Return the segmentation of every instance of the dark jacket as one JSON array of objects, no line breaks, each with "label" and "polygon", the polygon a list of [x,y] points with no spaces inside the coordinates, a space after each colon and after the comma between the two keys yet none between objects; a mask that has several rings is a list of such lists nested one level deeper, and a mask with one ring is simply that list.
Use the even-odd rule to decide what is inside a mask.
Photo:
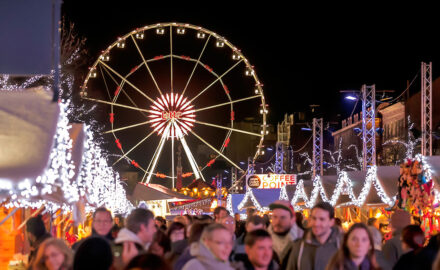
[{"label": "dark jacket", "polygon": [[176,261],[173,267],[173,270],[182,270],[184,265],[189,261],[194,258],[194,256],[190,254],[190,246],[188,246],[183,252],[180,256]]},{"label": "dark jacket", "polygon": [[391,266],[394,266],[400,257],[403,253],[400,237],[401,237],[401,230],[393,232],[393,237],[389,240],[383,245],[382,250],[384,256]]},{"label": "dark jacket", "polygon": [[109,242],[112,246],[114,239],[114,238],[111,231],[105,236],[102,236],[97,233],[93,228],[92,230],[92,234],[89,236],[80,240],[80,241],[75,242],[72,246],[72,250],[76,251],[81,243],[85,241],[84,240],[90,237],[100,237],[104,238],[109,241]]},{"label": "dark jacket", "polygon": [[[355,264],[352,260],[348,259],[345,259],[344,262],[343,269],[346,270],[369,270],[371,269],[371,265],[369,260],[366,257],[359,266],[359,267],[355,265]],[[335,268],[333,269],[329,269],[332,270],[339,270],[339,268]]]},{"label": "dark jacket", "polygon": [[[251,262],[249,260],[247,256],[246,257],[243,261],[242,260],[244,269],[243,267],[242,269],[249,270],[253,270],[255,269]],[[268,267],[268,270],[278,270],[279,268],[278,264],[273,260],[272,260]]]},{"label": "dark jacket", "polygon": [[342,243],[340,231],[336,228],[332,226],[330,235],[326,242],[322,244],[315,238],[310,230],[305,233],[303,238],[298,240],[293,243],[292,249],[290,253],[286,269],[301,270],[324,270],[327,264],[335,253],[336,253]]},{"label": "dark jacket", "polygon": [[411,251],[407,253],[406,253],[401,256],[400,257],[396,264],[394,265],[393,270],[404,270],[421,269],[418,267],[417,258],[415,251]]},{"label": "dark jacket", "polygon": [[427,246],[422,249],[417,255],[418,263],[418,269],[425,270],[431,270],[434,261],[440,248],[440,234],[431,237]]}]

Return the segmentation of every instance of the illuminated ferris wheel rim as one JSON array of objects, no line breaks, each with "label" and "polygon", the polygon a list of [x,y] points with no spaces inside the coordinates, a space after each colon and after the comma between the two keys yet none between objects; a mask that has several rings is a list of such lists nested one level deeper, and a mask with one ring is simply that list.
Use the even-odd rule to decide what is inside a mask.
[{"label": "illuminated ferris wheel rim", "polygon": [[[253,67],[239,49],[223,37],[214,32],[201,27],[185,23],[169,22],[171,23],[159,23],[138,28],[119,38],[105,50],[101,54],[90,69],[82,87],[81,98],[98,101],[87,97],[87,84],[90,78],[96,77],[98,63],[101,64],[113,72],[117,73],[104,63],[105,58],[109,58],[110,51],[114,48],[124,48],[126,40],[132,39],[142,57],[143,61],[125,76],[119,76],[122,80],[118,87],[112,102],[101,102],[111,105],[112,115],[113,113],[113,106],[121,106],[114,103],[119,95],[118,90],[126,83],[136,89],[134,85],[130,84],[127,78],[143,65],[146,66],[154,81],[154,77],[148,67],[148,62],[163,60],[161,59],[171,58],[171,84],[173,80],[172,75],[172,59],[176,58],[188,61],[192,61],[196,63],[193,72],[199,64],[216,76],[224,88],[232,110],[234,103],[250,99],[257,97],[261,98],[260,112],[262,115],[262,129],[259,143],[253,159],[254,160],[261,154],[260,150],[263,145],[264,135],[268,133],[266,123],[267,105],[264,98],[262,86]],[[229,91],[221,79],[224,74],[220,77],[207,65],[200,61],[203,51],[198,59],[182,56],[172,55],[172,46],[173,28],[177,28],[177,34],[184,34],[188,28],[197,31],[197,38],[204,39],[208,36],[205,47],[211,37],[215,38],[217,47],[227,46],[232,50],[233,54],[232,58],[244,63],[246,67],[246,76],[252,76],[255,82],[255,96],[233,101],[229,95]],[[145,61],[135,39],[144,39],[144,31],[156,29],[156,34],[163,34],[166,28],[170,29],[171,51],[170,55],[162,55]],[[155,131],[162,134],[167,133],[166,139],[173,137],[180,139],[188,133],[183,131],[191,131],[191,126],[179,131],[182,136],[177,135],[177,129],[183,126],[178,118],[168,119],[162,127]],[[226,144],[222,146],[220,153],[214,149],[218,154],[214,160],[221,156],[227,160],[240,170],[243,171],[240,167],[221,154],[229,142],[229,138],[231,134],[234,120],[232,114],[231,119],[231,128],[225,140]],[[153,103],[159,100],[143,95]],[[142,111],[151,115],[153,110],[143,109]],[[199,108],[198,110],[205,110],[217,106],[210,106],[205,108]],[[150,177],[154,172],[148,172],[148,167],[145,171]],[[134,166],[138,167],[138,165],[133,159],[131,162]],[[155,81],[161,97],[163,94]],[[209,163],[200,170],[203,170],[211,165]],[[118,145],[118,140],[116,135],[112,132]],[[202,138],[193,133],[199,139],[206,143]],[[168,178],[175,178],[173,169],[173,176]],[[185,89],[181,95],[183,97]],[[186,144],[183,139],[182,144]],[[192,102],[198,95],[191,100]],[[250,134],[252,132],[243,132]],[[159,145],[158,149],[163,147]],[[202,124],[210,124],[206,123],[199,123]],[[150,133],[146,138],[152,134]],[[236,66],[235,64],[231,69]],[[112,126],[113,130],[113,121]]]}]

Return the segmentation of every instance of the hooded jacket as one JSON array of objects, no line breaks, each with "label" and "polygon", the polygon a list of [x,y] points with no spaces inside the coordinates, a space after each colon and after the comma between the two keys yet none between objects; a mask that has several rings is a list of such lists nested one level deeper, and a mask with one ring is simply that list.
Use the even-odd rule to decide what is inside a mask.
[{"label": "hooded jacket", "polygon": [[139,253],[146,252],[148,249],[150,243],[149,243],[145,245],[139,237],[133,232],[125,228],[122,228],[119,232],[115,240],[114,241],[115,245],[113,247],[114,262],[113,265],[114,269],[123,269],[125,266],[122,260],[122,252],[123,248],[122,246],[124,242],[131,242],[135,243],[135,245]]},{"label": "hooded jacket", "polygon": [[189,261],[184,265],[183,270],[231,270],[233,269],[230,265],[228,261],[222,261],[215,257],[209,249],[204,245],[202,241],[191,244],[190,249],[190,254],[195,257]]},{"label": "hooded jacket", "polygon": [[340,247],[341,243],[341,235],[340,231],[336,228],[332,226],[330,235],[326,242],[322,244],[315,238],[310,230],[305,233],[303,238],[294,242],[288,261],[286,269],[307,270],[324,270],[327,264]]},{"label": "hooded jacket", "polygon": [[273,231],[272,225],[268,226],[268,231],[272,238],[273,244],[273,249],[276,255],[277,255],[278,261],[281,266],[285,265],[284,260],[287,263],[286,259],[289,254],[292,247],[292,243],[296,240],[302,238],[305,232],[294,223],[289,232],[289,233],[284,236],[280,236]]}]

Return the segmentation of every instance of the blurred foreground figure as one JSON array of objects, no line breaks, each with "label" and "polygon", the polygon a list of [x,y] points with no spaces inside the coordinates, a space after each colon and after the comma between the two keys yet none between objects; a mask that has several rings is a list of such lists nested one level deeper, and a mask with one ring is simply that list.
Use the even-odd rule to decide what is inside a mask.
[{"label": "blurred foreground figure", "polygon": [[48,238],[41,244],[38,251],[33,264],[32,270],[68,270],[72,269],[73,259],[73,253],[71,249],[67,246],[63,240],[54,238]]}]

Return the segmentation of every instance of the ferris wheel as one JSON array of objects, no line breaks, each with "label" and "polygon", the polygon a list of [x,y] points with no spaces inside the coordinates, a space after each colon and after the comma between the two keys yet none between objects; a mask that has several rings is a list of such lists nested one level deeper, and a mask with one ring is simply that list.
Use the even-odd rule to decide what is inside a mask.
[{"label": "ferris wheel", "polygon": [[[219,159],[242,172],[246,170],[239,161],[228,155],[228,147],[239,144],[243,141],[256,143],[249,154],[254,160],[261,155],[264,137],[269,132],[266,123],[267,105],[264,98],[262,86],[253,67],[238,48],[223,37],[209,30],[194,25],[178,23],[161,23],[138,28],[119,38],[101,53],[90,69],[82,86],[80,94],[82,99],[99,104],[105,104],[105,130],[102,134],[106,141],[111,138],[121,155],[113,162],[114,166],[124,160],[143,172],[142,182],[150,183],[153,178],[171,179],[173,187],[178,175],[189,176],[206,181],[206,174],[210,167]],[[245,119],[252,119],[252,125],[240,124]],[[186,158],[182,164],[182,152]]]}]

